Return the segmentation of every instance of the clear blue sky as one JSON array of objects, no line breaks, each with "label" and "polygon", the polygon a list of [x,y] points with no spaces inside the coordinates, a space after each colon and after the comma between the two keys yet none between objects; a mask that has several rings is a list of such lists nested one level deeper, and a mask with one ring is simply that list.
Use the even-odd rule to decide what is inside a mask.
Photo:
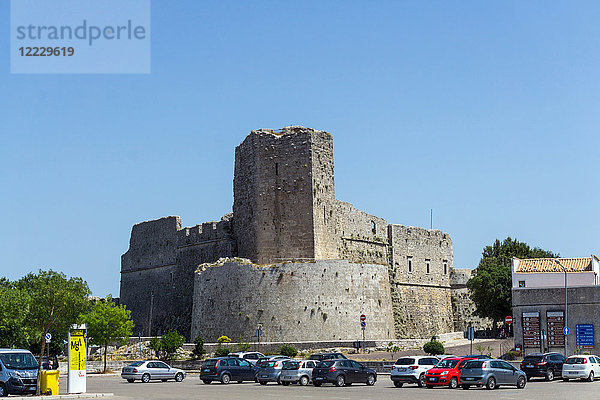
[{"label": "clear blue sky", "polygon": [[454,266],[476,267],[484,246],[508,236],[571,257],[599,254],[598,164],[600,111],[600,2],[486,2],[242,1],[152,0],[152,73],[148,75],[10,75],[9,1],[0,2],[0,218],[0,275],[14,279],[39,268],[51,268],[86,279],[95,295],[119,294],[120,255],[126,251],[132,224],[168,215],[180,215],[186,227],[214,219],[231,211],[234,149],[252,129],[302,125],[332,132],[334,141],[337,198],[398,224],[429,227],[429,208],[434,209],[433,227],[449,232],[454,242]]}]

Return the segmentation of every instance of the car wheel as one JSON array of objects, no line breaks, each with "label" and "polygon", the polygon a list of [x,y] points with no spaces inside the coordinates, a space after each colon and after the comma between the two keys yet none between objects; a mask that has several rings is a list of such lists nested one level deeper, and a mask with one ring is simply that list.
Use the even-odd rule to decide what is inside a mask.
[{"label": "car wheel", "polygon": [[517,388],[521,389],[525,388],[526,383],[526,379],[522,376],[517,379]]},{"label": "car wheel", "polygon": [[134,383],[134,379],[127,379],[127,382],[130,383]]},{"label": "car wheel", "polygon": [[561,379],[565,382],[568,382],[569,380],[569,378],[563,378]]},{"label": "car wheel", "polygon": [[450,380],[449,384],[449,388],[454,389],[456,389],[458,386],[458,378],[456,377],[452,377]]},{"label": "car wheel", "polygon": [[317,382],[313,382],[313,385],[316,387],[320,387],[321,385],[321,383]]},{"label": "car wheel", "polygon": [[8,396],[8,393],[6,388],[4,384],[2,383],[0,383],[0,397],[4,397]]},{"label": "car wheel", "polygon": [[298,383],[302,386],[304,386],[308,385],[309,381],[309,378],[307,376],[303,376],[299,379]]},{"label": "car wheel", "polygon": [[419,377],[417,384],[419,388],[425,386],[425,375],[423,372]]},{"label": "car wheel", "polygon": [[169,380],[165,379],[161,379],[162,382],[166,382]]},{"label": "car wheel", "polygon": [[376,380],[375,376],[371,374],[367,376],[367,379],[366,384],[369,386],[373,386],[375,384]]},{"label": "car wheel", "polygon": [[591,371],[587,379],[588,382],[593,382],[594,380],[594,373],[595,372]]},{"label": "car wheel", "polygon": [[231,376],[228,374],[223,374],[221,378],[221,383],[224,384],[229,384],[231,380]]},{"label": "car wheel", "polygon": [[213,381],[209,380],[203,380],[203,383],[205,384],[209,384]]},{"label": "car wheel", "polygon": [[467,390],[470,388],[470,385],[466,384],[462,384],[464,385],[461,385],[462,389]]},{"label": "car wheel", "polygon": [[338,375],[335,382],[336,386],[341,387],[345,386],[345,377],[342,375]]},{"label": "car wheel", "polygon": [[184,378],[182,373],[177,373],[175,377],[175,381],[178,382],[182,382]]},{"label": "car wheel", "polygon": [[549,369],[546,373],[545,378],[548,381],[553,381],[554,379],[554,374],[553,370]]},{"label": "car wheel", "polygon": [[141,380],[144,383],[148,383],[150,380],[150,375],[146,373],[147,374],[143,374]]},{"label": "car wheel", "polygon": [[395,387],[399,388],[403,387],[403,382],[395,381],[394,384]]},{"label": "car wheel", "polygon": [[280,383],[284,386],[289,386],[290,382],[284,381]]},{"label": "car wheel", "polygon": [[496,387],[496,381],[494,377],[490,377],[487,382],[486,385],[486,389],[491,390],[495,389]]}]

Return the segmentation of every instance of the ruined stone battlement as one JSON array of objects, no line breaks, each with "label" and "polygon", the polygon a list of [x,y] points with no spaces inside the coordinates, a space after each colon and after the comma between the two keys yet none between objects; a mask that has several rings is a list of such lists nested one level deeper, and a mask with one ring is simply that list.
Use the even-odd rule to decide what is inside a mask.
[{"label": "ruined stone battlement", "polygon": [[[129,249],[122,257],[121,280],[121,301],[131,309],[133,318],[142,335],[158,334],[175,327],[187,336],[197,333],[216,335],[216,331],[199,325],[197,319],[211,315],[211,307],[226,299],[222,306],[235,302],[223,292],[239,293],[285,289],[286,295],[310,296],[310,287],[316,285],[324,289],[315,305],[327,315],[337,317],[327,322],[304,312],[296,318],[303,323],[322,321],[306,330],[316,332],[325,327],[352,326],[343,319],[360,308],[354,305],[354,295],[337,289],[331,282],[347,282],[348,290],[364,290],[360,301],[372,312],[386,312],[390,319],[381,322],[380,338],[417,336],[424,337],[452,331],[454,322],[450,299],[451,289],[449,277],[453,262],[452,243],[449,235],[443,231],[389,224],[385,219],[357,209],[352,204],[335,199],[333,140],[331,133],[300,126],[288,126],[280,130],[262,129],[252,131],[236,148],[233,187],[233,212],[216,221],[203,223],[192,227],[182,227],[180,218],[173,216],[136,224],[132,229]],[[280,291],[266,296],[250,297],[237,305],[244,318],[228,315],[211,320],[217,328],[231,326],[232,335],[252,333],[254,324],[268,322],[251,312],[253,308],[269,310],[275,321],[272,326],[286,340],[298,339],[296,329],[285,327],[284,309],[277,301]],[[275,276],[273,270],[264,271],[243,263],[228,263],[196,272],[199,265],[237,257],[250,260],[255,264],[276,265],[282,275]],[[316,272],[325,261],[330,262],[336,276]],[[347,331],[334,334],[333,330],[320,336],[330,339],[351,337]],[[373,306],[375,285],[379,287],[377,306]],[[281,285],[280,276],[288,285]]]}]

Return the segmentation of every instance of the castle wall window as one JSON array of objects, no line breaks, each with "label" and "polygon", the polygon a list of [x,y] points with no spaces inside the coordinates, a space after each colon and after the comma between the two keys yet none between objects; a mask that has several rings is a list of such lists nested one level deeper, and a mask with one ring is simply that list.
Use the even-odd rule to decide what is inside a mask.
[{"label": "castle wall window", "polygon": [[448,271],[447,269],[448,265],[447,261],[445,260],[443,260],[443,263],[444,275],[447,275]]},{"label": "castle wall window", "polygon": [[408,272],[411,273],[412,273],[412,257],[410,256],[407,257],[408,267]]},{"label": "castle wall window", "polygon": [[430,272],[430,260],[428,259],[425,260],[426,266],[426,273],[429,274]]},{"label": "castle wall window", "polygon": [[278,175],[278,163],[275,163],[275,174]]},{"label": "castle wall window", "polygon": [[371,229],[373,234],[376,234],[376,225],[374,221],[371,221]]}]

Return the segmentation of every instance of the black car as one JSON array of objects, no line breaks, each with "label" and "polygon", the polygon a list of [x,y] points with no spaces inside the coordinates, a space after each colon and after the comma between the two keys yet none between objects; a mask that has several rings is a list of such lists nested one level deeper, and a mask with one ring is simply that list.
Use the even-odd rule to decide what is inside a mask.
[{"label": "black car", "polygon": [[527,375],[527,379],[534,377],[544,377],[546,380],[551,381],[557,376],[561,376],[563,363],[565,362],[565,357],[559,353],[534,353],[526,356],[520,364],[520,368]]},{"label": "black car", "polygon": [[228,384],[232,381],[236,381],[241,384],[244,381],[255,381],[256,368],[247,360],[235,357],[219,357],[217,358],[211,358],[204,362],[201,369],[200,378],[205,384],[209,384],[213,381],[218,381],[224,384]]},{"label": "black car", "polygon": [[320,361],[334,359],[346,359],[348,358],[341,353],[331,352],[333,353],[319,353],[311,355],[308,359],[311,360],[315,360]]},{"label": "black car", "polygon": [[375,370],[366,367],[355,361],[346,359],[336,360],[331,359],[318,362],[312,373],[313,385],[318,387],[325,383],[332,383],[339,387],[356,383],[365,383],[370,386],[374,385],[377,379],[377,374]]}]

